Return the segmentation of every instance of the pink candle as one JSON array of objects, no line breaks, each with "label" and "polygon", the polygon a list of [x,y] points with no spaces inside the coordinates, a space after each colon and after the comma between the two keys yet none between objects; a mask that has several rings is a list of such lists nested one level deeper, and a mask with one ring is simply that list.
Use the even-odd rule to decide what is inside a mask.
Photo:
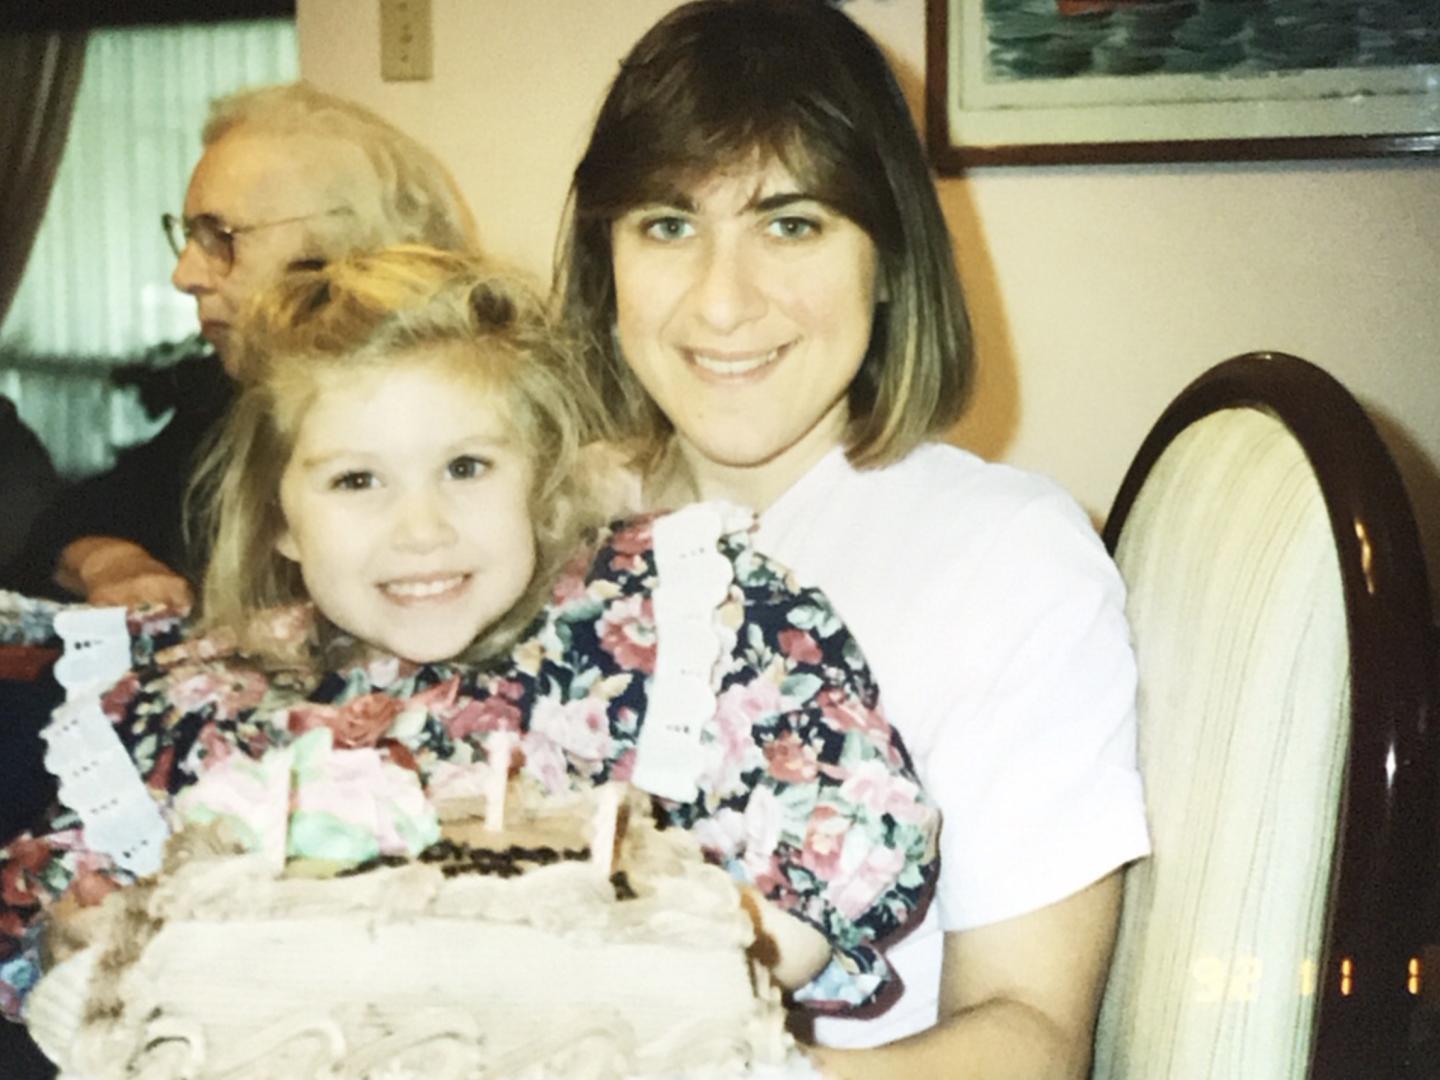
[{"label": "pink candle", "polygon": [[597,789],[591,844],[591,862],[607,879],[612,874],[616,839],[618,811],[625,788],[625,784],[612,782]]}]

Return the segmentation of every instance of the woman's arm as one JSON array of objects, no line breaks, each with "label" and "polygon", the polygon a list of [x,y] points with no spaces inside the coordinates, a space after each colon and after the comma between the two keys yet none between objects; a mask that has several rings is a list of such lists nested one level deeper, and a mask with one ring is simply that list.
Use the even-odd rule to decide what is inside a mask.
[{"label": "woman's arm", "polygon": [[939,1021],[935,1027],[899,1042],[867,1050],[815,1048],[810,1051],[829,1077],[839,1080],[879,1080],[902,1076],[913,1080],[1085,1080],[1092,1055],[1093,1033],[1114,943],[1124,874],[1117,870],[1077,894],[1028,914],[993,925],[945,934]]}]

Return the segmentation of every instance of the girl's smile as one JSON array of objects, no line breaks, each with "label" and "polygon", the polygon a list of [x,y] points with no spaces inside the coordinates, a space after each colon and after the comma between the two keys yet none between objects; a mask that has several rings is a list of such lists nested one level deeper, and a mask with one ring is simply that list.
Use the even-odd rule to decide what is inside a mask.
[{"label": "girl's smile", "polygon": [[467,573],[452,575],[428,575],[416,578],[399,579],[382,583],[379,587],[391,601],[403,604],[434,603],[445,602],[455,598],[472,579],[472,575]]},{"label": "girl's smile", "polygon": [[453,657],[510,610],[528,588],[535,568],[535,537],[529,511],[531,467],[509,434],[500,397],[465,372],[465,350],[434,347],[386,358],[386,367],[327,378],[305,416],[280,488],[287,527],[276,548],[298,564],[309,596],[334,624],[372,646],[420,663]]}]

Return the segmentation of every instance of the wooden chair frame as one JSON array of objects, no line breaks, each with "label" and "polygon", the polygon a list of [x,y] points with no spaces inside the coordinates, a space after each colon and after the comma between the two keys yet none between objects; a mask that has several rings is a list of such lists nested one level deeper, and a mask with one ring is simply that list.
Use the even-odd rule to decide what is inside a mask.
[{"label": "wooden chair frame", "polygon": [[[1218,410],[1241,407],[1261,410],[1280,421],[1295,437],[1318,478],[1338,551],[1351,661],[1351,734],[1325,924],[1321,987],[1309,1075],[1312,1080],[1365,1080],[1405,1075],[1410,1019],[1417,1002],[1410,964],[1435,935],[1436,743],[1430,732],[1435,652],[1426,572],[1412,510],[1394,463],[1358,403],[1337,381],[1316,366],[1289,355],[1265,352],[1242,355],[1218,365],[1191,383],[1164,412],[1143,443],[1120,488],[1103,534],[1108,549],[1114,553],[1130,510],[1152,468],[1175,437],[1194,422]],[[1353,978],[1344,989],[1337,972],[1348,957]]]}]

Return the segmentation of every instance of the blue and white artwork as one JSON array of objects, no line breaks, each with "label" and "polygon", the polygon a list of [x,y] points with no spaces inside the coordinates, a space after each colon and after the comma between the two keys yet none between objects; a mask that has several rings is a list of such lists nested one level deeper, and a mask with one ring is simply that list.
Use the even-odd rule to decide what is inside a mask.
[{"label": "blue and white artwork", "polygon": [[1440,63],[1440,0],[984,0],[984,24],[987,41],[987,81],[1049,80],[1081,76],[1118,76],[1186,74],[1245,77],[1306,70],[1399,67]]}]

